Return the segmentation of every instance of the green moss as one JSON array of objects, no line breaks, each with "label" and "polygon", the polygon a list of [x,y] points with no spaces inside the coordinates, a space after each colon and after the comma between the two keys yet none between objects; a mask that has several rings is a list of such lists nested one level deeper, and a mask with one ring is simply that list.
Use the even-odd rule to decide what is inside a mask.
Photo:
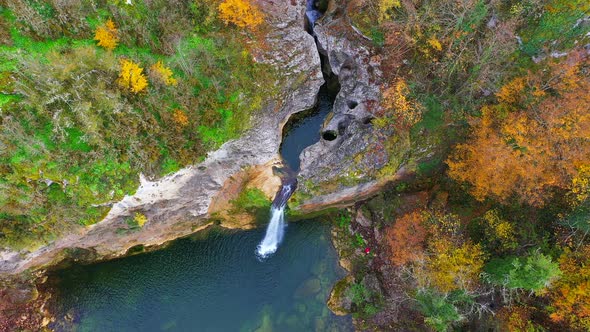
[{"label": "green moss", "polygon": [[289,221],[292,222],[302,220],[307,220],[316,218],[321,217],[332,214],[336,214],[341,209],[332,207],[330,208],[326,208],[322,210],[309,213],[303,213],[297,210],[292,210],[290,209],[286,211],[288,218]]},{"label": "green moss", "polygon": [[431,95],[427,95],[420,99],[426,110],[422,116],[421,121],[416,124],[412,129],[412,132],[414,135],[420,131],[420,130],[425,129],[432,131],[440,129],[444,124],[444,109],[437,96]]},{"label": "green moss", "polygon": [[418,175],[424,176],[428,176],[433,174],[434,172],[442,167],[443,163],[443,161],[437,158],[433,158],[435,159],[428,160],[418,163],[417,167],[417,171]]},{"label": "green moss", "polygon": [[270,209],[271,202],[261,190],[257,188],[248,188],[241,192],[237,199],[231,201],[236,210],[242,210],[250,212],[254,212],[259,209]]}]

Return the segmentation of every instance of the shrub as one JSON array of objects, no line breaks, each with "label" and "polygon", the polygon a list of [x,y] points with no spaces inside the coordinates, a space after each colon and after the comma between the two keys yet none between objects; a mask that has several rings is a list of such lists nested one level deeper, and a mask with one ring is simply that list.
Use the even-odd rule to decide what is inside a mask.
[{"label": "shrub", "polygon": [[266,196],[263,191],[257,188],[249,188],[244,190],[239,194],[238,198],[232,201],[231,202],[236,209],[244,210],[250,212],[255,212],[259,209],[265,209],[270,208],[271,202]]},{"label": "shrub", "polygon": [[164,66],[163,62],[160,60],[150,67],[150,76],[160,83],[164,85],[176,85],[178,84],[177,80],[173,77],[173,73],[169,67]]},{"label": "shrub", "polygon": [[122,59],[120,62],[120,72],[119,77],[117,81],[120,87],[133,93],[138,93],[143,91],[147,88],[148,84],[147,78],[143,73],[143,69],[137,64],[130,60]]},{"label": "shrub", "polygon": [[113,21],[110,19],[103,25],[97,27],[95,34],[94,40],[98,41],[98,46],[104,47],[106,49],[110,51],[114,50],[117,45],[119,40],[118,35],[118,31]]}]

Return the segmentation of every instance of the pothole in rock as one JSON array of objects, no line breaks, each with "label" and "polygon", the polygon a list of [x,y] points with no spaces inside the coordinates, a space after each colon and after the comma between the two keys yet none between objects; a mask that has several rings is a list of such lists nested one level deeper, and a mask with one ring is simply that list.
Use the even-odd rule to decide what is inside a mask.
[{"label": "pothole in rock", "polygon": [[324,140],[331,141],[335,140],[337,138],[337,134],[336,132],[332,130],[327,130],[329,131],[325,131],[322,133],[322,137]]}]

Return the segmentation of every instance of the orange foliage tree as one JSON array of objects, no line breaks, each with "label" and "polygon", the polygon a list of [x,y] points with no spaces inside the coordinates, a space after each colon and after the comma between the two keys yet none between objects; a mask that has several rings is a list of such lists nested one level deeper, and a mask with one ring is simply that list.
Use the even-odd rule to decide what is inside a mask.
[{"label": "orange foliage tree", "polygon": [[470,183],[474,197],[481,200],[487,197],[492,197],[505,202],[514,194],[518,195],[523,201],[540,207],[548,199],[546,191],[551,188],[573,189],[572,183],[583,165],[590,165],[590,80],[588,73],[581,69],[590,63],[587,56],[580,52],[572,52],[567,60],[550,66],[550,77],[543,77],[543,73],[530,74],[525,78],[512,80],[497,93],[499,104],[483,107],[481,117],[473,127],[473,133],[467,143],[457,145],[452,155],[447,162],[449,166],[449,175],[454,179]]},{"label": "orange foliage tree", "polygon": [[106,49],[112,51],[117,45],[119,40],[118,36],[118,32],[116,27],[113,21],[110,18],[104,25],[98,26],[95,32],[94,40],[98,41],[98,46],[104,47]]},{"label": "orange foliage tree", "polygon": [[117,81],[119,86],[134,93],[138,93],[146,89],[148,85],[147,77],[143,73],[143,69],[137,64],[132,61],[125,59],[120,60],[120,72],[119,77]]},{"label": "orange foliage tree", "polygon": [[560,258],[560,269],[563,273],[562,277],[556,282],[550,293],[551,307],[552,312],[550,316],[553,321],[563,323],[576,330],[590,330],[590,245],[587,245],[575,251],[566,249]]},{"label": "orange foliage tree", "polygon": [[386,238],[391,251],[391,260],[394,265],[403,265],[409,262],[417,260],[422,256],[424,248],[424,241],[428,232],[424,226],[424,211],[417,210],[404,215],[396,220],[394,225],[386,231]]},{"label": "orange foliage tree", "polygon": [[258,8],[247,0],[224,0],[218,5],[219,17],[227,24],[231,23],[241,28],[248,28],[254,30],[263,22],[263,15]]}]

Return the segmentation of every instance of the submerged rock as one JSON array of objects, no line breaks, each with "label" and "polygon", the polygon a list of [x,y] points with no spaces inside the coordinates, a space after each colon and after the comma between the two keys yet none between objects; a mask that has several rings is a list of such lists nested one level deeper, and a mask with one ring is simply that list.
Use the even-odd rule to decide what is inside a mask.
[{"label": "submerged rock", "polygon": [[321,288],[321,284],[320,280],[316,278],[311,278],[313,279],[309,279],[299,286],[295,292],[294,297],[295,298],[305,298],[310,297],[320,292]]},{"label": "submerged rock", "polygon": [[351,309],[352,304],[352,300],[346,293],[346,291],[353,280],[352,275],[349,275],[343,279],[342,279],[335,284],[330,294],[327,304],[328,308],[335,314],[341,316],[349,314]]}]

